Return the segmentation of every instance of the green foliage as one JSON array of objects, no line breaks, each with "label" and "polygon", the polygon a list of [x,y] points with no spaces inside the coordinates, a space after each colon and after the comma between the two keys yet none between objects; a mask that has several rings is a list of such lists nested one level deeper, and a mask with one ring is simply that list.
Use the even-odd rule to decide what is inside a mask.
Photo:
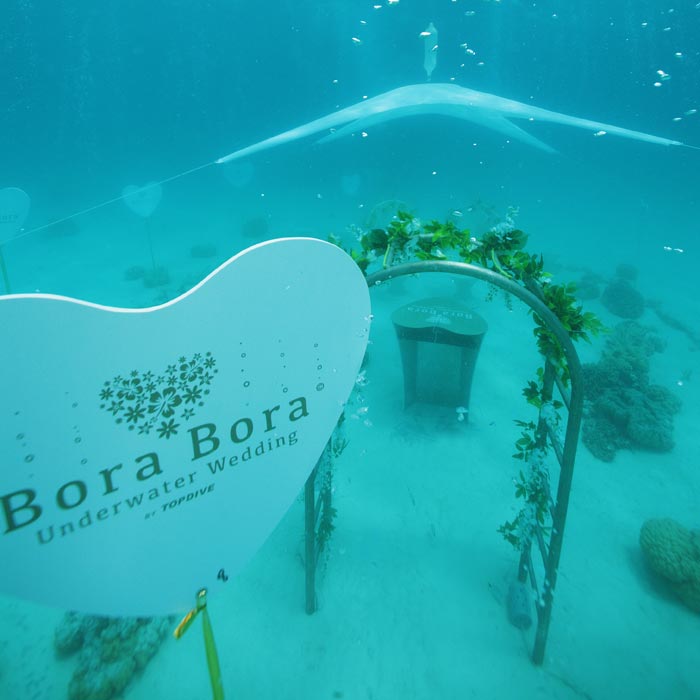
[{"label": "green foliage", "polygon": [[546,524],[550,514],[551,500],[549,493],[549,475],[542,461],[530,459],[527,470],[520,470],[518,476],[514,481],[515,491],[515,497],[524,500],[524,505],[513,520],[506,522],[496,530],[511,544],[516,548],[520,548],[533,537],[536,526],[546,534],[551,530]]},{"label": "green foliage", "polygon": [[383,263],[386,267],[388,254],[392,251],[400,256],[404,254],[408,245],[411,241],[415,232],[415,228],[413,225],[414,218],[411,214],[405,211],[399,210],[388,226],[387,235],[388,244]]},{"label": "green foliage", "polygon": [[[591,337],[604,332],[604,326],[594,314],[584,311],[576,297],[574,283],[553,284],[551,275],[545,271],[543,256],[525,251],[528,237],[522,230],[506,225],[489,230],[479,238],[473,237],[467,229],[460,229],[451,221],[422,223],[409,211],[399,210],[385,229],[373,229],[360,237],[362,252],[349,251],[365,275],[369,266],[382,255],[383,268],[408,260],[457,260],[493,271],[519,284],[535,295],[552,311],[572,340],[590,342]],[[546,432],[533,422],[515,421],[522,429],[520,437],[516,440],[514,457],[526,465],[515,480],[515,496],[525,502],[514,520],[505,523],[499,530],[507,541],[519,548],[527,546],[536,526],[547,531],[545,524],[550,512],[549,480],[544,458],[548,450]],[[555,335],[550,331],[537,313],[532,312],[534,323],[533,331],[540,354],[551,362],[567,386],[569,379],[564,351]],[[526,401],[541,413],[547,408],[557,424],[562,403],[543,395],[543,368],[539,367],[535,380],[530,380],[522,391]],[[510,211],[506,224],[512,224]]]},{"label": "green foliage", "polygon": [[333,234],[329,234],[327,238],[328,242],[332,243],[343,250],[348,253],[364,275],[367,275],[367,269],[372,261],[370,254],[372,250],[369,242],[369,240],[366,247],[364,240],[370,234],[365,234],[362,238],[362,250],[358,251],[354,249],[349,250],[344,247],[340,238]]},{"label": "green foliage", "polygon": [[512,458],[528,461],[536,448],[537,444],[534,435],[537,426],[532,422],[527,422],[516,420],[515,424],[526,429],[521,432],[521,437],[515,442],[516,452]]},{"label": "green foliage", "polygon": [[[349,251],[364,274],[381,255],[384,268],[408,260],[457,260],[485,268],[516,282],[538,297],[557,318],[572,340],[590,342],[591,337],[606,331],[604,326],[594,314],[583,310],[575,295],[576,287],[571,283],[554,284],[550,274],[545,271],[543,256],[526,252],[528,236],[516,227],[498,226],[475,239],[467,229],[460,229],[451,221],[430,221],[424,224],[408,211],[399,209],[386,230],[374,229],[360,236],[361,252]],[[525,503],[514,519],[503,524],[498,530],[509,543],[518,548],[527,547],[536,527],[546,532],[551,503],[545,458],[549,448],[545,430],[533,421],[514,421],[522,430],[515,444],[514,457],[525,465],[514,481],[516,497]],[[535,341],[540,354],[550,360],[567,386],[569,381],[566,359],[560,343],[537,313],[533,313]],[[540,413],[540,425],[545,409],[557,425],[562,404],[543,394],[544,373],[541,366],[523,390],[524,399]]]},{"label": "green foliage", "polygon": [[433,221],[423,225],[423,233],[418,236],[416,255],[417,259],[438,260],[447,258],[445,251],[460,249],[469,243],[469,230],[459,230],[453,222],[448,221],[443,223]]},{"label": "green foliage", "polygon": [[[525,249],[528,238],[524,231],[514,228],[508,230],[492,229],[479,238],[471,237],[468,229],[460,229],[451,221],[442,222],[433,220],[423,224],[409,212],[400,209],[389,223],[386,230],[374,228],[360,237],[362,252],[349,251],[365,274],[372,260],[370,256],[383,255],[382,266],[386,266],[410,258],[421,260],[438,260],[455,259],[489,269],[517,282],[540,298],[556,316],[573,341],[586,341],[604,331],[602,323],[591,312],[584,312],[575,295],[575,285],[571,283],[554,284],[545,269],[542,255],[528,253]],[[557,339],[550,333],[541,319],[534,313],[536,343],[540,352],[561,369],[565,366],[563,352]]]},{"label": "green foliage", "polygon": [[[442,222],[433,220],[423,224],[409,212],[400,209],[389,223],[386,229],[373,229],[360,237],[361,251],[349,251],[365,275],[373,257],[383,256],[382,263],[384,267],[406,259],[429,260],[457,259],[463,262],[485,267],[519,283],[540,298],[557,317],[574,341],[587,340],[605,330],[600,322],[591,312],[584,312],[575,295],[575,285],[571,283],[555,284],[551,282],[551,275],[545,271],[542,255],[528,253],[525,249],[528,237],[522,230],[514,228],[508,230],[492,229],[479,238],[471,237],[468,229],[460,229],[451,221]],[[535,313],[535,336],[539,351],[558,367],[564,367],[563,351],[557,340],[548,330],[540,318]]]},{"label": "green foliage", "polygon": [[364,251],[378,253],[384,255],[389,244],[389,238],[386,232],[382,229],[373,229],[363,236],[361,240],[361,244]]},{"label": "green foliage", "polygon": [[345,420],[345,414],[342,412],[336,425],[336,429],[325,449],[317,477],[321,484],[319,494],[321,501],[321,506],[316,534],[317,549],[319,553],[324,549],[335,529],[335,521],[337,514],[337,510],[332,504],[333,483],[335,463],[341,457],[348,445],[348,441],[342,434],[341,428]]},{"label": "green foliage", "polygon": [[322,510],[317,532],[318,552],[322,551],[329,539],[335,527],[335,518],[337,514],[337,509],[332,506],[324,506]]},{"label": "green foliage", "polygon": [[351,249],[350,254],[352,258],[362,272],[362,273],[366,275],[367,269],[370,265],[371,261],[368,255],[364,253],[358,253]]}]

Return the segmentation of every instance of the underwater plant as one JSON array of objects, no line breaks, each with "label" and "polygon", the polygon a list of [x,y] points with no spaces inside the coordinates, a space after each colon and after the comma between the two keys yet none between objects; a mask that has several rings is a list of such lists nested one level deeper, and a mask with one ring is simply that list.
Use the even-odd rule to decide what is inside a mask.
[{"label": "underwater plant", "polygon": [[[359,236],[361,250],[347,250],[365,275],[373,264],[385,268],[412,260],[455,260],[485,268],[519,284],[540,299],[554,314],[573,341],[587,341],[605,330],[603,325],[593,313],[584,311],[575,294],[576,286],[572,283],[554,284],[551,274],[544,270],[543,256],[525,251],[528,236],[514,225],[513,219],[518,210],[509,209],[505,221],[491,228],[478,238],[471,235],[469,230],[458,228],[454,222],[433,220],[424,223],[408,211],[401,209],[393,217],[385,229],[373,229]],[[505,522],[497,531],[515,547],[521,550],[530,543],[537,526],[546,531],[552,503],[546,459],[550,446],[547,436],[534,422],[517,420],[516,424],[523,429],[515,445],[514,458],[523,461],[523,467],[514,481],[516,497],[523,500],[524,504],[513,520]],[[561,344],[538,315],[531,310],[535,327],[533,331],[540,354],[551,362],[566,388],[570,379],[565,354]],[[540,367],[522,391],[527,403],[536,408],[554,430],[559,427],[562,404],[544,393],[544,368]],[[328,239],[340,246],[340,240],[332,236]]]}]

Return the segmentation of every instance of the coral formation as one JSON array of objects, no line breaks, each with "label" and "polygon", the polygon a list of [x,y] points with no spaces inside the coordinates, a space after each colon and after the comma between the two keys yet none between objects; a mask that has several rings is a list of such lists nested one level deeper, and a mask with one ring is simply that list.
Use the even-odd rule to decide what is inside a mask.
[{"label": "coral formation", "polygon": [[620,277],[615,277],[606,287],[601,297],[601,301],[608,310],[619,317],[627,319],[636,319],[642,316],[645,305],[645,301],[643,297],[627,279]]},{"label": "coral formation", "polygon": [[69,684],[68,693],[69,700],[109,700],[120,695],[137,672],[142,671],[157,651],[172,625],[170,618],[108,618],[68,612],[56,629],[54,641],[57,653],[62,656],[78,652],[77,664]]},{"label": "coral formation", "polygon": [[124,271],[124,279],[127,281],[134,281],[139,279],[143,279],[146,272],[145,268],[141,266],[136,265],[128,268]]},{"label": "coral formation", "polygon": [[617,266],[615,272],[615,276],[619,279],[623,280],[631,284],[635,284],[637,280],[638,274],[638,269],[634,265],[621,263]]},{"label": "coral formation", "polygon": [[673,415],[680,410],[680,400],[665,387],[649,383],[649,359],[652,354],[663,350],[664,344],[654,330],[630,320],[619,324],[607,341],[598,363],[585,365],[583,369],[586,389],[585,417],[582,434],[583,443],[601,461],[612,461],[618,449],[637,448],[663,452],[673,450]]},{"label": "coral formation", "polygon": [[150,289],[167,285],[170,281],[170,274],[166,267],[159,266],[155,266],[151,269],[146,271],[143,276],[143,283],[145,287]]},{"label": "coral formation", "polygon": [[245,238],[258,242],[269,238],[269,226],[268,219],[264,215],[246,220],[241,226],[241,236]]},{"label": "coral formation", "polygon": [[669,586],[685,605],[694,611],[700,613],[700,530],[688,530],[671,518],[645,520],[640,532],[640,546],[651,569],[666,580]]},{"label": "coral formation", "polygon": [[590,272],[585,272],[576,283],[576,290],[575,292],[578,299],[582,301],[595,299],[600,296],[600,286],[601,280],[598,275]]},{"label": "coral formation", "polygon": [[208,258],[215,257],[217,253],[217,247],[211,244],[198,244],[191,247],[190,252],[190,256],[195,259],[202,258]]},{"label": "coral formation", "polygon": [[57,627],[54,634],[54,646],[56,651],[59,656],[66,656],[74,653],[82,647],[87,629],[87,624],[88,618],[75,612],[67,612]]},{"label": "coral formation", "polygon": [[671,328],[684,334],[691,342],[691,349],[694,351],[700,349],[700,333],[693,328],[687,323],[675,317],[666,311],[661,302],[652,300],[647,300],[646,305],[653,310],[661,321]]}]

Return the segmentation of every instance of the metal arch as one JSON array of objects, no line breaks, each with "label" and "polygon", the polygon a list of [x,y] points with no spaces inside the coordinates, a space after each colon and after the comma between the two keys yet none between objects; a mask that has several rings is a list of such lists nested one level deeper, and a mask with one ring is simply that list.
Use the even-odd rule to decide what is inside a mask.
[{"label": "metal arch", "polygon": [[518,577],[523,583],[528,577],[537,594],[536,605],[538,621],[532,655],[533,662],[538,666],[543,663],[550,621],[567,513],[575,459],[582,417],[583,399],[583,380],[580,360],[570,336],[557,317],[535,293],[499,273],[474,265],[453,261],[420,261],[393,266],[370,275],[366,279],[369,287],[403,276],[432,272],[447,273],[477,278],[502,289],[518,298],[540,317],[546,327],[558,340],[563,350],[569,375],[570,387],[568,391],[558,373],[558,369],[546,357],[543,394],[547,398],[551,398],[555,384],[559,390],[568,412],[563,446],[559,444],[556,436],[540,413],[538,424],[539,439],[551,441],[561,468],[556,497],[552,511],[552,528],[548,546],[544,540],[543,533],[538,529],[536,541],[543,557],[545,576],[540,593],[538,588],[531,556],[532,542],[528,543],[521,553]]},{"label": "metal arch", "polygon": [[567,364],[572,371],[576,367],[580,372],[580,363],[577,353],[569,336],[557,317],[544,303],[539,297],[514,281],[500,274],[484,268],[470,264],[453,261],[421,261],[412,263],[397,265],[372,274],[367,277],[367,283],[370,288],[385,281],[403,276],[431,272],[439,272],[474,277],[499,287],[519,298],[535,311],[543,320],[548,329],[553,332],[561,344],[566,356]]}]

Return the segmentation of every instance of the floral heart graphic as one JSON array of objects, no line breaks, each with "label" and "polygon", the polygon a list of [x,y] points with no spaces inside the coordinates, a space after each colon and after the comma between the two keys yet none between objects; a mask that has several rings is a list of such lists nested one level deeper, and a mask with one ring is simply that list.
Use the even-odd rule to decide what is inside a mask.
[{"label": "floral heart graphic", "polygon": [[213,595],[242,569],[294,502],[335,428],[359,371],[369,332],[370,305],[367,284],[354,262],[339,247],[314,239],[283,239],[259,244],[230,259],[187,293],[161,306],[145,309],[117,309],[52,295],[0,296],[0,327],[12,343],[0,343],[0,592],[71,610],[106,615],[149,616],[188,610],[195,592],[205,587]]},{"label": "floral heart graphic", "polygon": [[118,375],[105,383],[99,394],[100,407],[113,415],[117,424],[125,423],[129,430],[137,430],[139,434],[147,435],[155,430],[158,437],[168,439],[178,433],[183,421],[190,421],[195,415],[195,408],[204,406],[204,399],[210,392],[210,387],[218,369],[210,351],[204,354],[196,353],[189,359],[183,355],[175,363],[169,364],[162,373],[156,374],[151,371],[141,372],[133,370],[126,376]]},{"label": "floral heart graphic", "polygon": [[0,244],[4,243],[12,239],[20,230],[23,226],[29,212],[30,202],[29,196],[21,189],[11,187],[0,190]]}]

